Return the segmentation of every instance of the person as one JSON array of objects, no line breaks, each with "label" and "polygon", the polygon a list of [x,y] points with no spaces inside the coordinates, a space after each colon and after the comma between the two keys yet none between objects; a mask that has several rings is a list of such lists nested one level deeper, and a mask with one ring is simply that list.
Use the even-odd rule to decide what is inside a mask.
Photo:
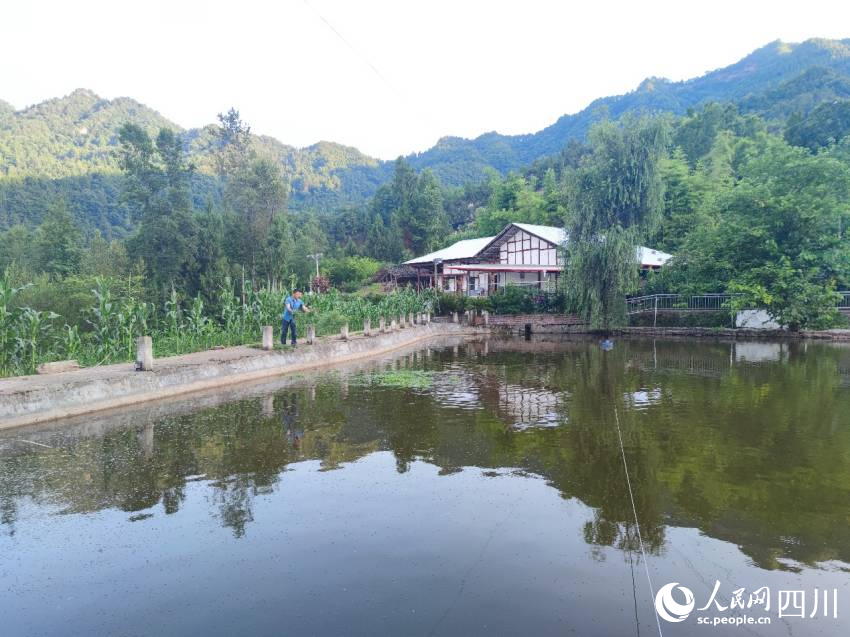
[{"label": "person", "polygon": [[282,320],[281,343],[285,344],[288,331],[291,331],[291,342],[292,346],[297,346],[297,333],[295,317],[295,313],[300,310],[304,312],[310,312],[310,309],[301,299],[303,295],[302,290],[294,289],[291,295],[287,296],[284,302],[284,310]]}]

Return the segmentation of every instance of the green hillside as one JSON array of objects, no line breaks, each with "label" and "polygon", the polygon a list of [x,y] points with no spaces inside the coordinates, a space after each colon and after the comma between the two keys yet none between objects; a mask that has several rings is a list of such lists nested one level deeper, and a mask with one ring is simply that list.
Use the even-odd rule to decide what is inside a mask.
[{"label": "green hillside", "polygon": [[[219,196],[212,168],[212,127],[184,130],[154,110],[129,98],[103,99],[87,89],[79,89],[67,96],[49,100],[17,112],[5,102],[0,102],[0,228],[16,224],[37,225],[56,197],[64,198],[77,219],[86,227],[97,227],[108,236],[121,236],[129,230],[128,213],[120,199],[120,179],[116,155],[117,131],[125,122],[133,122],[152,133],[164,126],[181,134],[198,169],[193,186],[196,205],[202,206],[207,198]],[[335,207],[342,201],[362,201],[372,194],[389,173],[391,167],[352,148],[329,142],[321,142],[302,149],[286,145],[271,137],[255,136],[252,141],[257,149],[280,162],[291,186],[293,207]]]},{"label": "green hillside", "polygon": [[[490,132],[473,139],[444,137],[432,149],[407,157],[416,170],[430,168],[444,186],[456,186],[481,180],[492,168],[502,174],[528,166],[539,159],[557,154],[572,139],[583,139],[591,124],[606,117],[615,118],[634,112],[668,112],[680,115],[708,101],[734,102],[741,112],[762,115],[777,132],[790,120],[800,135],[818,136],[818,131],[805,130],[810,112],[817,121],[830,122],[845,117],[844,101],[850,100],[850,40],[813,40],[797,44],[774,42],[759,49],[734,64],[681,83],[650,77],[627,95],[600,98],[576,114],[564,115],[550,126],[534,134],[508,136]],[[121,198],[115,151],[117,129],[128,120],[152,131],[163,126],[180,132],[198,169],[192,188],[197,207],[219,196],[210,154],[214,140],[210,126],[185,131],[152,109],[129,98],[104,99],[82,88],[65,97],[48,100],[18,112],[0,100],[0,228],[20,223],[36,226],[55,197],[64,197],[76,219],[86,228],[98,228],[107,236],[124,236],[131,227]],[[392,164],[369,157],[353,148],[325,141],[299,150],[270,137],[253,137],[255,147],[280,162],[291,186],[290,208],[334,211],[348,205],[362,205],[392,175]]]},{"label": "green hillside", "polygon": [[410,158],[416,168],[431,168],[444,183],[456,185],[482,177],[488,167],[503,172],[518,169],[541,157],[558,153],[569,139],[583,138],[592,124],[606,117],[617,118],[629,112],[668,112],[680,115],[695,107],[710,101],[742,103],[742,109],[772,118],[786,118],[796,109],[806,112],[822,101],[850,97],[850,39],[838,40],[813,39],[799,44],[773,42],[757,50],[734,64],[686,81],[674,82],[661,78],[648,78],[628,94],[597,99],[579,113],[563,116],[550,126],[534,134],[507,136],[492,132],[471,140],[449,137],[441,139],[435,147]]}]

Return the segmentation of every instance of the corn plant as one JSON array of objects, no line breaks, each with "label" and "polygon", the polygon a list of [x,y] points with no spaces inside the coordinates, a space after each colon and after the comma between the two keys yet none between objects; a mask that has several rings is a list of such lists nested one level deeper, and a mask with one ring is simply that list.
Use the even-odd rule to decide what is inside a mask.
[{"label": "corn plant", "polygon": [[23,288],[16,288],[12,286],[9,273],[7,270],[0,282],[0,373],[5,374],[11,373],[17,361],[17,326],[20,310],[16,309],[13,304],[15,298]]},{"label": "corn plant", "polygon": [[125,348],[127,359],[133,359],[136,337],[148,334],[148,323],[154,312],[153,304],[138,301],[132,297],[123,300],[117,319],[122,342]]},{"label": "corn plant", "polygon": [[83,348],[83,344],[79,332],[78,326],[71,326],[66,323],[63,329],[63,334],[61,342],[65,358],[70,359],[79,359]]},{"label": "corn plant", "polygon": [[92,291],[95,297],[96,303],[90,310],[92,318],[87,321],[92,328],[92,335],[95,345],[95,355],[99,364],[114,360],[118,357],[121,348],[122,338],[119,314],[115,299],[105,280],[99,277],[96,282],[96,288]]},{"label": "corn plant", "polygon": [[187,333],[192,344],[205,343],[208,341],[214,330],[213,324],[209,318],[204,315],[204,304],[202,299],[199,295],[194,298],[190,309],[185,318],[186,322],[185,325]]},{"label": "corn plant", "polygon": [[20,356],[20,361],[26,373],[34,373],[36,369],[42,354],[50,358],[49,341],[48,337],[52,330],[52,321],[59,316],[52,312],[43,312],[28,308],[24,308],[19,317],[17,333],[15,338]]},{"label": "corn plant", "polygon": [[182,312],[178,296],[174,288],[172,287],[170,298],[165,303],[165,333],[170,337],[179,339],[181,333],[183,329]]},{"label": "corn plant", "polygon": [[220,308],[220,314],[221,324],[226,333],[231,336],[242,332],[241,325],[241,305],[238,298],[233,294],[232,283],[228,276],[220,289],[218,297],[218,303]]}]

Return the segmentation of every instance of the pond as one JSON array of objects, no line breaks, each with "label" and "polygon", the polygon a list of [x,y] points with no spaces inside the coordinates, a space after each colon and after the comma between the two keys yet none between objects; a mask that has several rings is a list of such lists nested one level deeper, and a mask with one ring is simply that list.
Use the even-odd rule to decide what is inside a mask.
[{"label": "pond", "polygon": [[[691,342],[618,340],[609,352],[590,340],[494,339],[438,342],[373,362],[52,425],[0,432],[0,614],[4,636],[35,635],[656,635],[704,635],[707,622],[740,621],[744,625],[716,627],[756,635],[847,635],[850,622],[850,348],[836,344]],[[658,600],[671,622],[656,614],[656,593]]]}]

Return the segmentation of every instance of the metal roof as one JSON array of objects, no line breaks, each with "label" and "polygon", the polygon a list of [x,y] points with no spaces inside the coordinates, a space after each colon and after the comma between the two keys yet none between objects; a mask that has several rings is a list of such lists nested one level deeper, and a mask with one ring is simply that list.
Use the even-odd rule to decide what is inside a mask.
[{"label": "metal roof", "polygon": [[549,226],[520,223],[513,223],[512,225],[517,227],[528,233],[539,237],[555,245],[560,245],[566,241],[568,236],[566,232],[563,228]]},{"label": "metal roof", "polygon": [[495,237],[484,237],[482,238],[462,240],[440,250],[406,261],[405,264],[413,265],[418,264],[428,264],[433,263],[434,259],[440,259],[446,261],[473,258]]},{"label": "metal roof", "polygon": [[[509,224],[496,236],[486,237],[459,241],[447,247],[432,253],[406,261],[407,265],[432,264],[435,258],[447,261],[470,259],[480,256],[482,252],[492,253],[495,257],[498,253],[494,246],[514,227],[558,246],[563,245],[569,238],[564,228],[549,226],[514,222]],[[673,256],[667,253],[639,245],[637,251],[642,266],[655,267],[663,266]]]},{"label": "metal roof", "polygon": [[672,255],[664,252],[641,246],[638,249],[638,254],[642,266],[661,267],[672,257]]}]

